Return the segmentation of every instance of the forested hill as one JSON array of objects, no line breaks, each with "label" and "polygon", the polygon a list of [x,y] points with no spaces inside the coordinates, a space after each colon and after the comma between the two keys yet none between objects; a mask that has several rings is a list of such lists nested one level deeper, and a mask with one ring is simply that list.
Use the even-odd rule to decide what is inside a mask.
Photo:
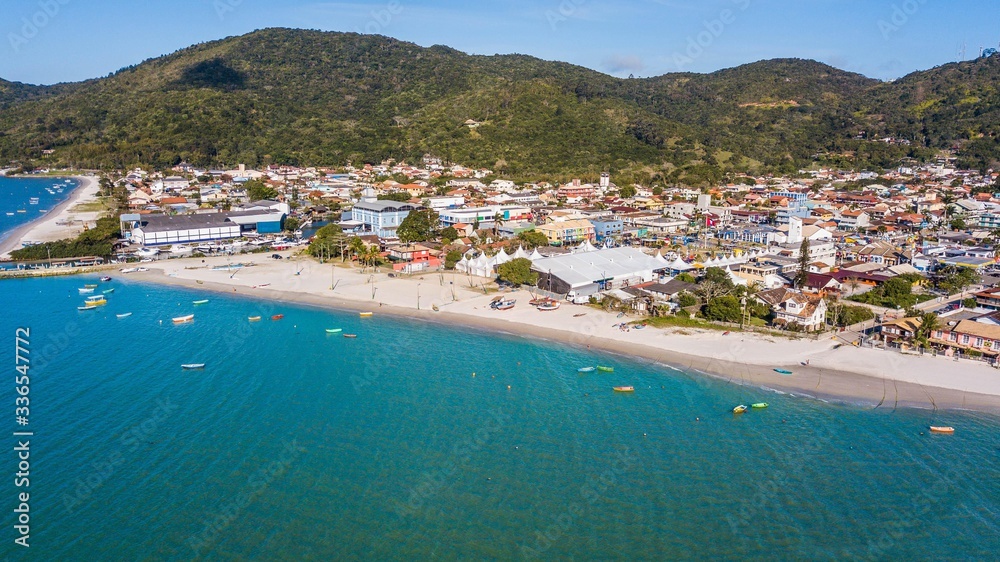
[{"label": "forested hill", "polygon": [[[764,61],[708,74],[679,73],[644,79],[619,79],[578,66],[520,55],[473,56],[442,46],[426,48],[380,36],[282,29],[268,29],[190,47],[122,70],[106,78],[49,87],[0,82],[0,160],[96,167],[165,166],[184,160],[201,165],[267,164],[272,162],[331,165],[395,158],[413,161],[428,152],[467,165],[485,166],[514,177],[543,174],[555,177],[610,171],[639,180],[680,181],[694,185],[720,180],[726,172],[791,172],[819,158],[825,163],[861,167],[889,166],[904,156],[927,158],[958,143],[971,164],[980,166],[998,158],[993,137],[999,121],[997,92],[999,57],[941,67],[886,84],[811,61],[791,59]],[[896,135],[914,142],[906,147],[855,139],[862,130],[871,138]]]}]

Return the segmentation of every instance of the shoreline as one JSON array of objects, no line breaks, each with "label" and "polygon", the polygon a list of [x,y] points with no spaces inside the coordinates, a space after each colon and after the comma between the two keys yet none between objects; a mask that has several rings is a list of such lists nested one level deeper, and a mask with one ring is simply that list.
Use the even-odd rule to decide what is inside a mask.
[{"label": "shoreline", "polygon": [[[25,239],[32,240],[43,237],[54,238],[49,240],[38,240],[42,242],[48,242],[72,237],[77,227],[58,225],[56,223],[70,216],[71,209],[81,202],[85,195],[89,200],[94,198],[99,190],[99,182],[95,176],[51,176],[52,178],[73,179],[81,183],[71,192],[68,198],[55,206],[44,215],[11,231],[0,243],[0,260],[8,260],[12,251],[20,248]],[[32,237],[32,233],[46,235]],[[16,179],[21,176],[8,176]]]},{"label": "shoreline", "polygon": [[[621,321],[615,315],[588,307],[565,305],[555,312],[539,312],[524,306],[516,315],[490,310],[487,303],[495,294],[485,295],[462,288],[462,299],[443,303],[442,293],[427,295],[423,310],[400,304],[400,298],[413,298],[403,290],[378,293],[379,301],[367,296],[387,285],[415,285],[419,302],[421,285],[434,286],[424,279],[438,276],[426,273],[418,284],[411,279],[376,280],[371,289],[363,283],[355,283],[339,293],[330,293],[330,284],[316,285],[321,291],[305,291],[299,278],[277,269],[284,264],[267,262],[231,275],[227,272],[212,272],[208,267],[221,264],[216,257],[215,262],[185,270],[196,262],[188,259],[148,264],[149,272],[129,274],[128,279],[268,301],[302,305],[340,312],[374,311],[378,315],[422,320],[450,326],[570,345],[581,350],[594,350],[654,363],[668,369],[682,369],[686,377],[691,372],[741,385],[825,401],[874,408],[964,409],[1000,414],[1000,373],[988,365],[958,364],[940,357],[906,357],[894,352],[863,349],[846,346],[834,349],[835,340],[817,341],[773,341],[755,334],[735,333],[723,341],[718,333],[679,333],[653,328],[624,332],[610,326]],[[958,366],[967,380],[948,386],[953,377],[930,385],[919,376],[904,377],[909,370],[932,374]],[[781,375],[773,371],[776,366],[792,369],[793,376]],[[300,270],[306,279],[307,270],[326,267],[312,262]],[[529,298],[525,290],[514,294],[522,303]],[[262,283],[248,283],[251,276],[270,285],[258,288]],[[300,285],[289,289],[275,286],[284,282]],[[880,368],[882,372],[866,371],[859,366]],[[428,309],[428,304],[440,307],[438,313]],[[455,289],[451,289],[450,298],[456,299]]]}]

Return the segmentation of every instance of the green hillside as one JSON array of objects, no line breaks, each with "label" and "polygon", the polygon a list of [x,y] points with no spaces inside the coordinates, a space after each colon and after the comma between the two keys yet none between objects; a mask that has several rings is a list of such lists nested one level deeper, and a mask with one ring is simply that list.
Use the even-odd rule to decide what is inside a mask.
[{"label": "green hillside", "polygon": [[[926,158],[958,141],[974,160],[986,162],[987,151],[976,148],[997,123],[996,59],[936,69],[892,83],[882,83],[812,61],[789,59],[765,61],[704,75],[685,73],[646,79],[619,79],[581,67],[522,55],[471,56],[440,45],[428,48],[379,36],[281,29],[268,29],[195,46],[124,69],[106,78],[48,88],[0,81],[0,159],[93,167],[168,166],[184,160],[200,165],[335,164],[396,158],[413,161],[428,152],[465,164],[490,167],[510,176],[547,175],[554,178],[610,170],[622,179],[678,181],[697,185],[721,179],[726,172],[790,172],[820,160],[861,167],[890,165],[902,156]],[[899,147],[854,140],[859,129],[920,140],[914,147]],[[43,149],[54,149],[56,154],[40,159]]]}]

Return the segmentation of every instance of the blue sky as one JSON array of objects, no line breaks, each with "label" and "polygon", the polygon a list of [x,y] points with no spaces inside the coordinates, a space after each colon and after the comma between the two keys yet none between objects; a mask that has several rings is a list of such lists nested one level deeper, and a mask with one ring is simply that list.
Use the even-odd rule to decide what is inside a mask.
[{"label": "blue sky", "polygon": [[763,59],[786,57],[808,58],[884,80],[957,60],[963,43],[969,59],[978,55],[980,47],[998,47],[1000,2],[989,0],[526,0],[459,1],[399,0],[324,2],[297,0],[175,0],[168,2],[144,2],[132,0],[6,0],[0,28],[0,79],[48,84],[103,76],[120,68],[194,44],[271,26],[380,33],[426,46],[442,44],[474,54],[517,53],[570,62],[618,76],[650,76],[679,71],[709,72]]}]

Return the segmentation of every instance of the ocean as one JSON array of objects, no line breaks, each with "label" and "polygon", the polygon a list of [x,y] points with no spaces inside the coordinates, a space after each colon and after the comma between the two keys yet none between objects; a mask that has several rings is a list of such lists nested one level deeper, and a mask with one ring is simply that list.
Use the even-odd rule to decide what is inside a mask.
[{"label": "ocean", "polygon": [[[0,175],[0,241],[4,240],[14,230],[41,217],[60,203],[69,198],[73,190],[79,186],[79,181],[75,179],[51,177],[10,178]],[[37,203],[31,204],[31,198],[37,198]]]},{"label": "ocean", "polygon": [[[17,437],[8,436],[1,462],[8,476],[0,497],[6,508],[4,553],[23,560],[278,560],[567,559],[686,560],[992,559],[1000,545],[1000,419],[977,412],[888,409],[836,404],[733,384],[663,365],[514,336],[379,315],[364,320],[357,315],[136,282],[119,275],[96,290],[114,288],[107,305],[81,313],[79,288],[97,278],[70,277],[0,281],[0,296],[12,309],[0,317],[6,363],[13,368],[16,328],[30,328],[30,412],[27,425],[16,425],[14,374],[3,389],[10,431],[34,431],[30,441],[30,487],[15,487]],[[16,492],[30,492],[30,550],[14,544]],[[770,406],[734,417],[733,405],[760,401]],[[930,424],[955,426],[953,436],[928,435]],[[578,374],[579,366],[612,365],[615,372]],[[194,313],[194,323],[174,326],[170,318]],[[207,363],[203,371],[183,371],[185,363]],[[634,385],[632,395],[612,392],[618,385]],[[336,327],[358,338],[325,333]]]}]

